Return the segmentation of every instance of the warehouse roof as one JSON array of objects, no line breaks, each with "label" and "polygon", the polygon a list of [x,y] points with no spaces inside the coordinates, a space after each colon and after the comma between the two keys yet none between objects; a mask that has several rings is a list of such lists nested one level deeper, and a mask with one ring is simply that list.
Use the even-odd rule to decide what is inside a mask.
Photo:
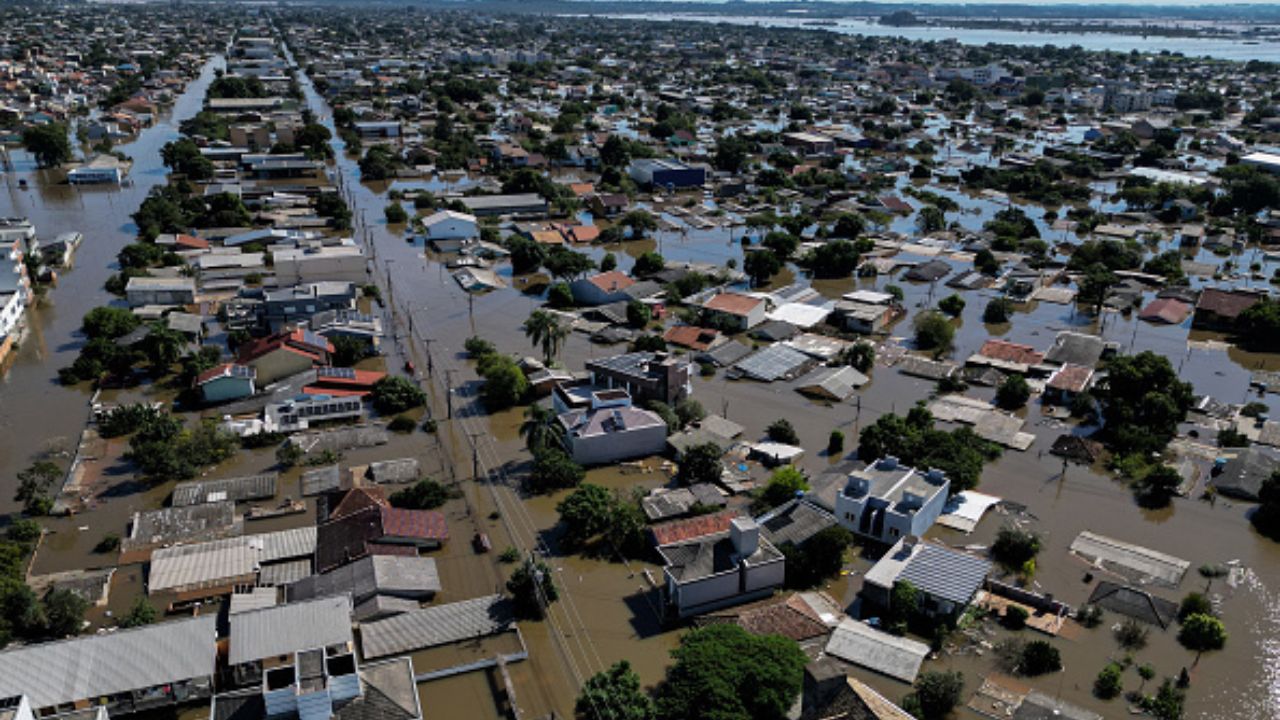
[{"label": "warehouse roof", "polygon": [[0,697],[26,695],[34,708],[42,708],[208,676],[214,674],[216,657],[216,617],[210,615],[108,633],[22,647],[0,653]]},{"label": "warehouse roof", "polygon": [[513,621],[510,603],[497,594],[427,608],[362,625],[361,631],[363,655],[367,660],[410,652],[444,644],[500,633],[508,629]]},{"label": "warehouse roof", "polygon": [[228,662],[235,665],[305,650],[352,643],[351,602],[349,596],[341,595],[240,613],[231,619],[229,655]]}]

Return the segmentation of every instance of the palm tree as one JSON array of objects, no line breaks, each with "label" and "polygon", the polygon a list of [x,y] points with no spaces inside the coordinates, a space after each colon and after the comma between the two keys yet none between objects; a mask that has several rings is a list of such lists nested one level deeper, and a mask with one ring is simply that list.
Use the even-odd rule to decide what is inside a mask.
[{"label": "palm tree", "polygon": [[525,419],[519,430],[521,436],[525,439],[527,447],[535,456],[543,450],[549,447],[557,447],[561,445],[563,437],[563,428],[559,423],[553,409],[536,404],[532,404],[525,412]]},{"label": "palm tree", "polygon": [[568,337],[568,330],[562,326],[553,315],[543,310],[535,310],[523,325],[524,333],[534,346],[541,346],[545,363],[550,364],[557,353],[560,345]]}]

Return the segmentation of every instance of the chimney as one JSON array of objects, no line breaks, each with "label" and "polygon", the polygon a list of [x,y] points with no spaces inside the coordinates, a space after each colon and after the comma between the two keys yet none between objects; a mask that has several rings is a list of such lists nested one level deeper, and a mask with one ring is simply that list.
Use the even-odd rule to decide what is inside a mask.
[{"label": "chimney", "polygon": [[740,558],[748,557],[755,553],[759,546],[759,528],[756,522],[748,517],[739,517],[731,520],[730,529],[730,537],[736,552]]}]

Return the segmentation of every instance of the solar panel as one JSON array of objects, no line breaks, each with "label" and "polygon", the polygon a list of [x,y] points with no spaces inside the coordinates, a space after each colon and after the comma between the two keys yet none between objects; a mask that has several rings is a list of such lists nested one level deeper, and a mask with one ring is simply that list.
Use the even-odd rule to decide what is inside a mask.
[{"label": "solar panel", "polygon": [[350,368],[330,367],[325,367],[318,370],[319,377],[349,379],[353,379],[356,377],[354,369]]},{"label": "solar panel", "polygon": [[237,365],[233,364],[230,368],[230,374],[235,377],[252,377],[255,375],[253,368],[243,365]]},{"label": "solar panel", "polygon": [[302,330],[302,338],[303,342],[309,345],[322,348],[327,346],[328,342],[325,338],[309,330]]}]

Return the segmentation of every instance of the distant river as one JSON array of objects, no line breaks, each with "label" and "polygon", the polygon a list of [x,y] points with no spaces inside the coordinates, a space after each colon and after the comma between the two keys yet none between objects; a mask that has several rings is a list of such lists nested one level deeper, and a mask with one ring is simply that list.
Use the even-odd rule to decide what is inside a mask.
[{"label": "distant river", "polygon": [[990,43],[1024,46],[1078,46],[1091,51],[1132,51],[1158,53],[1165,50],[1173,50],[1190,57],[1209,57],[1238,61],[1259,60],[1280,61],[1280,43],[1263,41],[1259,44],[1248,44],[1236,39],[1182,37],[1176,38],[1108,33],[1051,33],[1047,32],[958,28],[930,26],[901,28],[885,26],[863,19],[834,19],[834,24],[806,25],[812,19],[779,17],[749,17],[693,14],[642,13],[638,14],[603,14],[599,16],[621,19],[664,21],[690,21],[753,26],[827,30],[847,34],[904,38],[909,40],[930,41],[955,40],[963,44],[982,45]]}]

